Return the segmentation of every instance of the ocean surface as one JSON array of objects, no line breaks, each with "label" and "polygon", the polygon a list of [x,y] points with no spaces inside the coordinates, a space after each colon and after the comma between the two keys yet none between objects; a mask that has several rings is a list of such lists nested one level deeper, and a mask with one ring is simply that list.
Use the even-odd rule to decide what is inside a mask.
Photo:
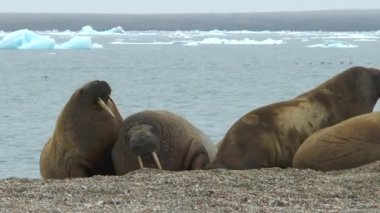
[{"label": "ocean surface", "polygon": [[[40,35],[52,38],[58,43],[68,40],[74,36],[89,36],[95,44],[100,44],[102,48],[74,50],[38,49],[40,50],[0,49],[0,101],[0,178],[17,177],[40,178],[39,169],[39,159],[41,149],[53,132],[58,115],[74,91],[87,82],[95,79],[108,81],[113,90],[112,95],[123,117],[147,109],[155,110],[160,109],[168,110],[183,116],[202,130],[215,142],[219,142],[230,126],[244,114],[258,107],[292,98],[317,86],[345,69],[354,66],[380,67],[380,32],[293,32],[281,31],[277,32],[229,31],[107,31],[101,32],[87,29],[78,32],[66,31],[62,32],[54,31],[34,32]],[[0,40],[9,33],[0,32]]]}]

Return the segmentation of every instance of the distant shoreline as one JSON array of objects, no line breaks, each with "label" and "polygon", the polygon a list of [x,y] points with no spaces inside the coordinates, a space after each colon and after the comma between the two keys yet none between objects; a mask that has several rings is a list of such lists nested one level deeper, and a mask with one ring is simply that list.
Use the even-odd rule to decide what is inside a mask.
[{"label": "distant shoreline", "polygon": [[86,25],[90,25],[99,30],[104,30],[119,26],[128,31],[165,30],[171,31],[174,30],[239,30],[262,31],[264,30],[275,31],[285,30],[298,31],[375,31],[380,30],[380,9],[374,9],[372,10],[332,10],[310,11],[265,12],[249,13],[218,13],[178,14],[174,13],[168,14],[100,14],[84,13],[80,14],[54,13],[0,13],[0,31],[12,31],[26,28],[32,30],[79,30]]}]

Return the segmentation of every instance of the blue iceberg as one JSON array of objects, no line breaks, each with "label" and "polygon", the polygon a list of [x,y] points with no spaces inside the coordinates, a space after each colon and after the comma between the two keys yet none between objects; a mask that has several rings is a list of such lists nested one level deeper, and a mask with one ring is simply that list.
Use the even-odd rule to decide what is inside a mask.
[{"label": "blue iceberg", "polygon": [[55,44],[55,40],[49,37],[39,35],[33,32],[26,29],[22,29],[24,30],[19,30],[5,35],[3,39],[0,42],[0,48],[3,49],[53,49]]},{"label": "blue iceberg", "polygon": [[39,50],[62,49],[89,49],[102,48],[102,45],[92,43],[91,38],[86,36],[75,36],[68,41],[58,45],[54,39],[47,36],[40,35],[32,31],[25,29],[21,30],[16,31],[6,34],[0,41],[0,49],[30,49]]}]

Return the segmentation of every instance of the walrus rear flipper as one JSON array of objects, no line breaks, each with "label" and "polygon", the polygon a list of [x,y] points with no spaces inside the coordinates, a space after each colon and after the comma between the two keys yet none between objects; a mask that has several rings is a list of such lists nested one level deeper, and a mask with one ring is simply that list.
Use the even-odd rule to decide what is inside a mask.
[{"label": "walrus rear flipper", "polygon": [[184,160],[184,168],[186,168],[189,170],[193,170],[204,169],[205,167],[209,162],[209,157],[207,152],[203,144],[197,141],[192,141],[187,151],[186,156]]}]

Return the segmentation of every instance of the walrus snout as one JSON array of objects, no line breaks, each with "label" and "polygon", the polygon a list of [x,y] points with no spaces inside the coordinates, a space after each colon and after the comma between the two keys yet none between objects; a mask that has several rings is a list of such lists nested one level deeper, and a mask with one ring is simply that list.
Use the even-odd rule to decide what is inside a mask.
[{"label": "walrus snout", "polygon": [[130,145],[133,152],[139,155],[143,154],[150,153],[157,150],[157,146],[156,143],[151,140],[143,140],[139,138],[131,138],[130,141]]},{"label": "walrus snout", "polygon": [[155,163],[159,169],[162,169],[161,164],[157,156],[156,151],[158,148],[157,149],[157,144],[153,139],[148,137],[148,139],[145,137],[146,140],[142,139],[139,137],[132,137],[130,140],[130,145],[132,150],[137,156],[140,167],[140,168],[144,168],[143,162],[141,156],[141,155],[152,154],[153,160],[154,158]]},{"label": "walrus snout", "polygon": [[101,107],[103,109],[113,117],[115,117],[115,116],[111,109],[110,110],[110,106],[112,106],[112,103],[110,99],[108,99],[107,104],[103,101],[103,99],[99,97],[97,100],[98,103]]},{"label": "walrus snout", "polygon": [[80,102],[94,106],[95,104],[95,109],[100,110],[104,110],[113,117],[115,117],[114,113],[112,110],[115,106],[110,96],[111,94],[111,88],[109,84],[105,81],[94,80],[86,84],[77,91],[77,98]]},{"label": "walrus snout", "polygon": [[151,125],[147,124],[139,124],[130,128],[127,133],[126,136],[125,141],[129,141],[129,145],[133,152],[138,155],[149,153],[153,152],[158,150],[158,142],[159,140],[156,133],[154,129]]},{"label": "walrus snout", "polygon": [[[162,167],[159,159],[156,153],[157,152],[153,152],[151,153],[155,163],[158,168],[158,169],[162,170]],[[144,166],[141,155],[138,155],[137,157],[139,165],[141,169],[145,167]]]},{"label": "walrus snout", "polygon": [[126,141],[128,141],[128,136],[129,138],[129,145],[132,150],[137,156],[138,161],[140,166],[140,168],[144,168],[143,162],[141,156],[142,155],[151,154],[155,163],[159,169],[162,169],[162,167],[156,152],[159,149],[158,144],[159,139],[152,125],[146,124],[140,124],[130,128],[126,136]]}]

